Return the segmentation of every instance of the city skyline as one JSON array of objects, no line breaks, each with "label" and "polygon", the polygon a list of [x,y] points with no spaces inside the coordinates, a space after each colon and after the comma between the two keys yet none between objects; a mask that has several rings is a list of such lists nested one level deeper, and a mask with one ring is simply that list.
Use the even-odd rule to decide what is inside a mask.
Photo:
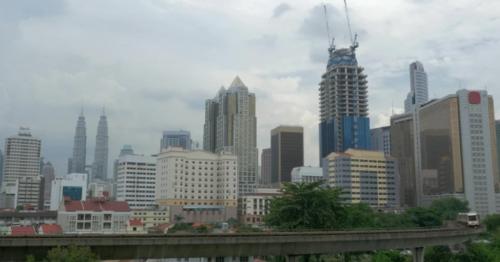
[{"label": "city skyline", "polygon": [[[75,116],[83,102],[87,113],[87,130],[96,130],[98,109],[105,104],[111,120],[109,158],[116,159],[122,144],[132,144],[138,152],[156,153],[162,129],[184,129],[192,132],[193,140],[202,141],[203,99],[213,95],[220,85],[238,73],[257,95],[258,141],[257,146],[260,150],[269,146],[268,131],[278,124],[304,125],[305,131],[305,164],[316,164],[318,159],[318,137],[317,82],[326,61],[327,47],[321,3],[305,3],[291,1],[284,4],[262,2],[258,10],[250,8],[257,3],[232,3],[217,11],[220,6],[204,3],[151,5],[126,2],[119,8],[133,13],[131,29],[117,32],[111,27],[116,23],[129,25],[129,16],[99,12],[108,4],[102,3],[83,10],[78,2],[52,1],[49,9],[35,5],[29,14],[21,13],[14,3],[2,3],[1,10],[16,10],[0,19],[11,26],[6,32],[11,38],[0,46],[0,52],[5,54],[4,62],[15,68],[24,68],[22,80],[11,68],[1,72],[0,95],[0,138],[5,139],[21,126],[30,126],[34,135],[44,140],[43,156],[54,164],[58,175],[65,173],[67,157],[71,155]],[[494,85],[496,67],[491,59],[496,56],[494,29],[499,27],[494,8],[469,1],[458,3],[416,3],[412,1],[386,2],[387,11],[366,17],[375,4],[352,1],[351,5],[354,31],[359,33],[362,44],[358,51],[358,57],[369,77],[370,116],[374,127],[388,124],[392,109],[390,97],[396,113],[400,112],[409,87],[407,67],[412,60],[420,60],[424,65],[429,78],[430,98],[440,97],[462,88],[481,89],[490,86],[488,92],[498,99],[500,93]],[[186,36],[169,27],[174,36],[166,37],[162,26],[172,21],[164,13],[171,9],[177,11],[175,18],[191,19],[194,25],[176,24],[194,35],[200,32],[195,29],[211,22],[215,29],[209,29],[201,36]],[[329,8],[339,46],[345,46],[347,42],[340,2],[331,1]],[[121,39],[114,51],[105,44],[96,46],[69,34],[77,29],[88,38]],[[132,26],[142,30],[152,25],[142,41]],[[98,28],[91,23],[93,14],[107,26]],[[195,72],[198,77],[192,79],[180,71]],[[456,26],[472,23],[482,30]],[[93,133],[88,136],[88,145],[95,144]],[[212,45],[215,50],[204,52],[203,46]],[[402,11],[399,15],[389,12],[399,7]],[[478,63],[486,66],[480,72],[475,68]],[[423,23],[432,23],[439,26],[429,28]],[[419,32],[427,32],[417,39],[413,37]],[[90,147],[87,159],[94,159]],[[149,46],[148,42],[158,42],[159,46]],[[444,39],[436,40],[437,36],[445,33]],[[458,13],[450,17],[448,9]],[[50,61],[44,61],[46,56],[54,56]],[[434,11],[422,12],[431,6]],[[80,20],[86,27],[78,27]],[[65,38],[56,37],[54,31]],[[197,43],[193,38],[205,40]],[[213,65],[209,71],[205,65]],[[232,26],[223,27],[230,21]],[[411,37],[411,43],[404,42]]]}]

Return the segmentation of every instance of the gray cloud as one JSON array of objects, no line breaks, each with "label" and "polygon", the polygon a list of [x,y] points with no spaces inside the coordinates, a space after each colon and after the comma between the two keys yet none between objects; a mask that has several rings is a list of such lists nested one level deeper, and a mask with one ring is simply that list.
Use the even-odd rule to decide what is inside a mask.
[{"label": "gray cloud", "polygon": [[273,18],[277,18],[283,15],[287,12],[293,9],[291,7],[289,4],[285,3],[282,3],[280,4],[274,8],[273,13]]},{"label": "gray cloud", "polygon": [[[316,165],[318,161],[318,83],[325,69],[328,42],[322,6],[308,1],[292,0],[287,3],[295,9],[276,19],[269,20],[269,11],[277,8],[272,1],[229,1],[222,7],[218,1],[136,1],[132,0],[88,1],[55,0],[41,1],[0,1],[0,139],[16,133],[19,126],[31,126],[34,135],[43,139],[43,155],[55,164],[59,175],[65,174],[67,158],[71,153],[73,131],[80,108],[84,104],[88,128],[88,159],[92,161],[98,117],[103,105],[107,107],[110,135],[110,159],[115,158],[123,144],[132,144],[138,153],[152,154],[158,152],[161,130],[184,128],[191,131],[195,140],[201,141],[205,99],[214,97],[221,84],[227,86],[237,73],[257,96],[258,144],[259,149],[269,146],[269,130],[280,124],[299,124],[305,127],[306,163]],[[391,109],[386,97],[393,99],[396,111],[400,108],[409,89],[408,64],[417,59],[423,62],[429,76],[431,97],[439,97],[455,92],[460,81],[463,88],[480,88],[487,85],[491,94],[498,99],[500,90],[495,87],[499,68],[496,59],[500,54],[495,42],[500,20],[496,19],[500,3],[492,2],[478,6],[475,1],[428,1],[393,0],[352,2],[351,11],[353,30],[361,34],[357,58],[368,74],[370,112],[373,126],[388,124]],[[331,30],[339,48],[349,44],[342,4],[333,2],[328,6]]]},{"label": "gray cloud", "polygon": [[32,0],[17,0],[15,1],[0,1],[0,20],[7,21],[12,21],[17,22],[21,20],[45,17],[62,14],[64,11],[66,6],[63,0],[46,0],[42,1]]}]

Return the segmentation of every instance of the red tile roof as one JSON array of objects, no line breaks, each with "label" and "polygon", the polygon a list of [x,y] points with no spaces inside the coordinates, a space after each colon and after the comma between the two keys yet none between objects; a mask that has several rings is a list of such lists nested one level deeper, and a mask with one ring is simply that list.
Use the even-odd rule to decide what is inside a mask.
[{"label": "red tile roof", "polygon": [[12,227],[11,228],[11,235],[14,236],[20,236],[33,235],[37,235],[33,226],[14,226]]},{"label": "red tile roof", "polygon": [[80,211],[91,211],[98,212],[105,211],[126,212],[130,211],[130,209],[127,202],[123,201],[108,201],[100,199],[93,199],[95,200],[75,201],[65,201],[65,211],[71,211],[69,212]]},{"label": "red tile roof", "polygon": [[63,232],[62,227],[57,224],[42,224],[39,229],[39,231],[41,234],[48,235],[53,235],[62,234]]},{"label": "red tile roof", "polygon": [[139,219],[132,219],[130,220],[129,221],[129,225],[132,226],[143,226],[143,222]]}]

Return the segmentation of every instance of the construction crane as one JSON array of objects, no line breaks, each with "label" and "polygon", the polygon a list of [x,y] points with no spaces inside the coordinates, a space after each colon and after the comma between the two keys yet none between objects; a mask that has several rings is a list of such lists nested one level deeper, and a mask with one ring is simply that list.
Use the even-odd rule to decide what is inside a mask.
[{"label": "construction crane", "polygon": [[351,49],[354,50],[359,46],[357,39],[357,34],[354,35],[354,38],[352,32],[350,20],[348,9],[347,0],[344,0],[344,5],[346,18],[349,34],[349,35],[351,42]]},{"label": "construction crane", "polygon": [[331,53],[332,52],[335,50],[335,43],[334,45],[335,38],[332,38],[331,35],[330,31],[328,13],[326,4],[323,4],[323,5],[325,20],[327,34],[329,47],[328,51]]},{"label": "construction crane", "polygon": [[[344,6],[346,19],[351,46],[350,48],[354,51],[359,45],[357,39],[357,34],[354,34],[354,37],[352,32],[349,14],[347,0],[344,0]],[[335,38],[331,37],[331,33],[329,24],[329,20],[327,7],[325,3],[324,2],[323,6],[325,21],[329,47],[329,52],[331,52],[335,50],[335,43],[334,45]]]}]

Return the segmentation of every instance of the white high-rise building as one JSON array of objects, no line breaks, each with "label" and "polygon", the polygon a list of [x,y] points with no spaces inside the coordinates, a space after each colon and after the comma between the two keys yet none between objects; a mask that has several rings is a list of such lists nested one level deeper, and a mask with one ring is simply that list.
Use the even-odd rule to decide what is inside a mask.
[{"label": "white high-rise building", "polygon": [[327,176],[326,178],[323,173],[323,169],[320,167],[302,166],[300,167],[296,167],[292,169],[291,174],[291,182],[294,183],[307,183],[318,182],[323,180],[327,180]]},{"label": "white high-rise building", "polygon": [[160,207],[168,207],[170,214],[170,220],[173,221],[175,217],[182,216],[186,222],[221,222],[226,221],[231,218],[236,218],[237,207],[238,177],[238,167],[237,158],[234,154],[223,152],[216,154],[204,151],[195,151],[185,150],[181,148],[170,147],[159,154],[157,161],[156,190],[156,198]]},{"label": "white high-rise building", "polygon": [[117,182],[116,197],[118,201],[126,201],[129,205],[131,209],[149,209],[155,206],[155,187],[156,165],[156,157],[131,154],[119,156],[117,168]]},{"label": "white high-rise building", "polygon": [[421,62],[417,61],[411,63],[409,67],[410,75],[410,79],[411,89],[406,98],[405,103],[405,113],[412,112],[413,108],[414,108],[427,102],[429,98],[428,93],[428,86],[427,75]]},{"label": "white high-rise building", "polygon": [[224,151],[230,152],[238,156],[238,174],[239,184],[238,193],[243,194],[254,192],[258,181],[257,177],[258,161],[258,151],[256,145],[256,133],[255,94],[249,92],[248,89],[238,76],[236,77],[228,89],[221,87],[216,97],[206,101],[205,121],[204,130],[204,150],[216,153]]},{"label": "white high-rise building", "polygon": [[78,201],[82,200],[86,200],[88,175],[84,173],[72,173],[63,177],[59,177],[55,178],[52,182],[50,198],[50,210],[58,210],[61,205],[65,199],[70,200]]},{"label": "white high-rise building", "polygon": [[7,189],[8,187],[17,188],[17,201],[16,205],[29,205],[32,207],[43,208],[43,201],[40,201],[40,185],[36,187],[36,183],[41,183],[40,174],[40,164],[41,140],[32,136],[29,128],[21,128],[16,136],[12,136],[6,139],[5,148],[3,183],[2,188],[6,191],[12,191]]}]

